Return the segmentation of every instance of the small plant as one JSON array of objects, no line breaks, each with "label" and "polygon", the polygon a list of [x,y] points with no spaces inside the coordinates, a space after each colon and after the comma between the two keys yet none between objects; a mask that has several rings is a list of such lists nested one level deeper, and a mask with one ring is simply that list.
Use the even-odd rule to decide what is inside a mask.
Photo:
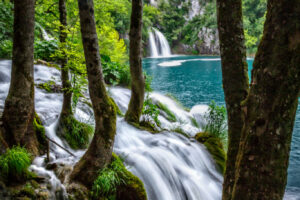
[{"label": "small plant", "polygon": [[119,157],[114,154],[113,155],[113,160],[110,165],[109,165],[99,172],[99,176],[97,178],[94,182],[92,189],[92,196],[95,197],[105,197],[114,196],[116,192],[116,190],[119,185],[126,184],[126,175],[125,173],[126,169],[122,161]]},{"label": "small plant", "polygon": [[26,179],[29,174],[28,167],[30,166],[31,162],[31,156],[27,151],[26,149],[18,146],[16,146],[12,148],[7,150],[6,153],[0,156],[0,176],[6,180],[11,180],[9,179],[17,180],[21,180]]},{"label": "small plant", "polygon": [[142,114],[150,118],[152,118],[157,125],[160,126],[160,122],[158,118],[159,112],[160,114],[158,107],[153,103],[151,98],[150,98],[148,94],[145,100],[143,106],[143,110]]},{"label": "small plant", "polygon": [[49,93],[58,93],[62,92],[62,87],[58,85],[57,86],[54,80],[51,80],[44,83],[41,83],[37,85],[37,89],[38,88],[46,90]]},{"label": "small plant", "polygon": [[209,105],[208,112],[206,113],[204,117],[206,121],[206,125],[204,127],[204,132],[207,132],[217,137],[224,138],[226,133],[227,126],[226,121],[226,110],[224,106],[217,106],[215,102],[213,100]]}]

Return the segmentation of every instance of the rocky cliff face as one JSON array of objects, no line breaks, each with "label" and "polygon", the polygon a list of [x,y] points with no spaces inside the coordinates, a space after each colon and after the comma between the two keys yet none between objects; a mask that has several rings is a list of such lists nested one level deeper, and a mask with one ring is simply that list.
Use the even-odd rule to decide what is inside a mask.
[{"label": "rocky cliff face", "polygon": [[[188,26],[192,27],[193,32],[188,31],[180,33],[181,37],[175,41],[169,41],[173,54],[198,54],[219,55],[219,43],[216,18],[215,3],[214,1],[200,0],[186,0],[177,6],[180,8],[184,3],[188,6],[188,13],[184,16],[183,16],[186,22],[184,26]],[[158,7],[160,3],[165,2],[176,2],[173,0],[149,0],[150,4],[154,6]],[[188,35],[190,37],[194,37],[192,42],[191,41],[187,42],[184,38]]]}]

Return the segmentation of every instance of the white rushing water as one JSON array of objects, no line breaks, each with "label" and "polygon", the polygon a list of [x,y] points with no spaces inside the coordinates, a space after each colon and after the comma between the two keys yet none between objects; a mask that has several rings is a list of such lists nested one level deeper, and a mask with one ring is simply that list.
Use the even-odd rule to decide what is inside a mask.
[{"label": "white rushing water", "polygon": [[171,52],[169,44],[167,40],[163,34],[158,30],[154,28],[153,27],[151,31],[149,34],[149,40],[151,57],[168,57],[172,55]]},{"label": "white rushing water", "polygon": [[[194,136],[200,129],[192,125],[191,118],[194,118],[199,124],[203,123],[203,115],[207,110],[207,105],[196,105],[188,112],[184,108],[171,98],[156,92],[152,92],[149,96],[154,103],[159,101],[168,107],[177,118],[177,122],[172,122],[168,121],[164,113],[159,115],[159,119],[165,131],[154,135],[146,131],[140,130],[126,123],[122,117],[118,117],[117,124],[117,134],[115,139],[114,150],[117,154],[123,158],[127,168],[142,180],[145,186],[149,200],[220,200],[221,196],[223,177],[216,170],[214,162],[204,146],[193,139],[185,137],[172,131],[173,128],[179,127],[190,136]],[[47,93],[40,89],[36,88],[35,97],[35,107],[45,126],[47,136],[73,153],[75,157],[71,156],[66,152],[55,145],[51,145],[50,162],[63,167],[62,169],[71,171],[73,166],[81,157],[86,152],[82,150],[76,151],[69,148],[67,144],[56,135],[55,128],[62,104],[62,94],[54,93]],[[45,178],[51,195],[49,199],[67,199],[64,183],[65,178],[60,178],[58,171],[46,170],[45,155],[36,158],[30,167],[30,170]],[[11,61],[0,61],[0,113],[2,112],[5,99],[7,95],[9,87],[11,67]],[[35,83],[44,83],[50,79],[55,80],[57,84],[61,84],[60,79],[60,71],[56,69],[40,65],[35,65]],[[126,112],[130,97],[130,90],[119,87],[112,87],[107,90],[118,105],[122,112]],[[80,121],[93,124],[93,114],[91,108],[80,101],[75,112],[75,117]],[[286,200],[298,200],[298,193],[289,192],[285,197]]]},{"label": "white rushing water", "polygon": [[[156,92],[154,92],[149,95],[153,102],[160,102],[168,106],[178,120],[178,122],[169,122],[163,113],[159,118],[164,128],[169,130],[155,135],[145,131],[136,128],[126,123],[122,117],[118,117],[117,124],[117,133],[114,146],[114,151],[123,158],[129,170],[139,177],[145,185],[149,200],[217,200],[221,199],[222,175],[216,171],[215,164],[205,147],[193,139],[190,139],[172,131],[172,128],[179,126],[191,136],[200,131],[200,129],[192,125],[191,118],[195,117],[197,121],[201,121],[201,117],[208,107],[204,106],[196,107],[189,112],[185,110],[177,103],[169,97]],[[50,138],[71,151],[76,157],[71,156],[57,146],[51,145],[51,163],[72,167],[80,158],[85,151],[75,151],[69,148],[67,144],[56,135],[55,130],[56,123],[62,106],[62,94],[54,93],[47,93],[40,89],[36,89],[35,99],[36,109],[46,127],[46,134]],[[45,177],[47,181],[51,186],[50,190],[52,195],[50,199],[66,199],[65,187],[54,171],[45,169],[44,155],[36,158],[30,168],[39,175]],[[0,61],[0,109],[2,110],[9,86],[11,61]],[[35,81],[40,83],[48,81],[50,76],[60,84],[59,77],[60,73],[59,70],[40,65],[35,65]],[[109,93],[115,100],[122,112],[125,112],[130,98],[130,90],[118,87],[108,88]],[[87,116],[91,116],[92,110],[85,104],[79,103],[76,110],[76,118],[81,121],[88,122]]]}]

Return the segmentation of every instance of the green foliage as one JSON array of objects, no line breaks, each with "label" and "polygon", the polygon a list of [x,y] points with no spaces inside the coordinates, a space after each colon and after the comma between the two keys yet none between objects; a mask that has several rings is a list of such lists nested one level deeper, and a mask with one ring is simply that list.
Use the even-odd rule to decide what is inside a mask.
[{"label": "green foliage", "polygon": [[139,179],[126,169],[121,158],[119,158],[116,154],[112,153],[112,160],[110,164],[100,171],[98,176],[94,182],[92,187],[91,198],[96,199],[110,200],[121,199],[127,200],[128,199],[133,199],[146,200],[147,198],[146,192],[143,183]]},{"label": "green foliage", "polygon": [[71,148],[76,149],[82,149],[87,148],[88,145],[91,137],[93,135],[94,129],[93,127],[87,124],[78,121],[72,116],[68,116],[70,117],[64,117],[59,125],[58,130],[59,133],[63,136],[70,146]]},{"label": "green foliage", "polygon": [[142,114],[149,118],[153,119],[155,123],[159,126],[160,126],[160,122],[158,118],[159,113],[159,109],[158,109],[157,105],[154,104],[152,100],[149,96],[148,94],[147,97],[146,97],[143,105],[143,109]]},{"label": "green foliage", "polygon": [[167,120],[171,122],[176,122],[177,120],[177,119],[174,113],[168,109],[170,108],[166,107],[168,106],[160,102],[158,102],[157,105],[157,107],[161,110],[166,113],[167,117]]},{"label": "green foliage", "polygon": [[162,14],[159,10],[159,9],[155,7],[148,4],[144,4],[143,11],[143,23],[142,34],[143,42],[146,43],[148,42],[149,32],[152,27],[157,27],[162,19]]},{"label": "green foliage", "polygon": [[142,73],[144,73],[145,81],[145,90],[146,92],[150,92],[154,90],[152,88],[151,85],[152,81],[152,77],[145,72]]},{"label": "green foliage", "polygon": [[263,31],[263,27],[265,19],[265,15],[267,6],[267,0],[244,0],[243,3],[243,19],[245,32],[245,36],[247,51],[252,54],[256,52],[258,44],[262,36]]},{"label": "green foliage", "polygon": [[121,64],[116,62],[112,62],[109,56],[103,55],[101,55],[102,66],[103,70],[104,79],[107,84],[114,85],[120,85],[129,87],[130,85],[131,79],[129,66],[125,64]]},{"label": "green foliage", "polygon": [[223,106],[217,106],[215,102],[213,101],[209,104],[209,108],[208,111],[205,115],[204,117],[206,121],[206,124],[203,129],[204,129],[204,132],[207,132],[214,136],[221,138],[224,138],[226,135],[227,130],[226,117],[226,108]]},{"label": "green foliage", "polygon": [[114,154],[113,159],[113,160],[110,165],[109,165],[100,171],[98,176],[94,182],[92,189],[92,195],[94,198],[101,197],[111,197],[115,195],[118,186],[124,184],[126,184],[126,178],[125,173],[126,169],[122,161],[119,157]]},{"label": "green foliage", "polygon": [[12,40],[2,40],[4,41],[0,41],[0,58],[8,58],[8,59],[12,58],[12,53],[13,45]]},{"label": "green foliage", "polygon": [[3,1],[5,2],[0,2],[0,58],[11,58],[12,56],[12,48],[13,28],[13,5],[12,3],[8,1]]},{"label": "green foliage", "polygon": [[29,153],[28,153],[26,149],[18,146],[16,146],[10,149],[7,149],[6,153],[0,156],[0,175],[4,180],[13,181],[10,179],[17,180],[25,180],[29,174],[28,169],[31,163],[31,157]]},{"label": "green foliage", "polygon": [[42,40],[36,40],[34,46],[34,55],[35,59],[41,59],[47,61],[55,61],[55,57],[54,59],[53,56],[52,56],[58,48],[58,41],[56,40],[48,40],[50,41]]}]

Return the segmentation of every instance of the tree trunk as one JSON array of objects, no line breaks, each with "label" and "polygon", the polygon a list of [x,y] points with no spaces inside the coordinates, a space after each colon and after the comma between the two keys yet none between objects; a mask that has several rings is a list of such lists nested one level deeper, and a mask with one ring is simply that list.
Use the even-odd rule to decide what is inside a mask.
[{"label": "tree trunk", "polygon": [[14,145],[26,146],[32,154],[38,154],[38,144],[33,126],[33,120],[35,115],[34,104],[34,72],[33,67],[34,59],[33,55],[35,18],[34,17],[35,12],[34,7],[35,0],[14,0],[14,26],[13,51],[11,81],[9,92],[5,102],[3,116],[4,136],[7,143],[11,148]]},{"label": "tree trunk", "polygon": [[239,152],[237,165],[237,174],[232,199],[237,200],[244,199],[281,200],[283,197],[287,180],[287,172],[292,134],[300,89],[300,5],[300,0],[268,0],[268,10],[265,24],[263,37],[258,49],[253,66],[251,88],[246,102],[245,115],[245,125],[243,132],[245,139]]},{"label": "tree trunk", "polygon": [[143,8],[143,4],[142,0],[132,0],[131,26],[130,27],[130,64],[131,80],[132,78],[131,85],[131,97],[128,109],[125,116],[126,121],[131,122],[138,123],[142,112],[144,99],[145,82],[143,73],[142,68],[142,22]]},{"label": "tree trunk", "polygon": [[60,59],[61,69],[61,77],[63,89],[63,104],[61,114],[61,118],[65,116],[69,116],[73,114],[72,111],[72,96],[71,85],[69,75],[69,69],[67,65],[67,56],[65,52],[66,48],[66,42],[67,34],[66,30],[67,24],[67,13],[65,0],[59,0],[59,4],[60,22],[60,40],[62,51],[62,58]]},{"label": "tree trunk", "polygon": [[89,85],[89,90],[94,112],[96,125],[93,139],[87,151],[81,159],[75,166],[71,176],[71,181],[78,182],[90,188],[92,187],[93,182],[98,175],[99,170],[103,169],[111,160],[113,146],[116,129],[116,110],[110,98],[107,94],[101,67],[99,49],[94,16],[94,9],[93,0],[78,0],[82,38],[86,62]]},{"label": "tree trunk", "polygon": [[223,200],[231,199],[231,195],[234,183],[235,175],[235,166],[236,158],[238,153],[243,124],[243,118],[241,108],[241,104],[247,96],[249,88],[248,72],[248,68],[246,60],[246,50],[244,42],[244,34],[242,18],[242,4],[241,0],[217,0],[218,27],[220,42],[220,48],[222,63],[223,84],[228,118],[228,142],[229,146],[227,155],[226,170],[224,177],[223,192]]}]

